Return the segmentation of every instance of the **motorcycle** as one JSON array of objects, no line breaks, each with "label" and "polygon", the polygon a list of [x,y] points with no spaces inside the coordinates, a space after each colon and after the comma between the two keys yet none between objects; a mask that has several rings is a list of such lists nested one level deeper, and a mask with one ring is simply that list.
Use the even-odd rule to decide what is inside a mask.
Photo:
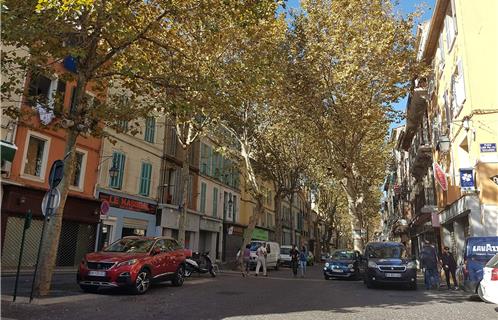
[{"label": "motorcycle", "polygon": [[192,257],[188,257],[185,261],[186,266],[185,271],[185,277],[190,277],[192,273],[196,272],[200,274],[205,273],[210,273],[212,277],[216,277],[216,272],[214,269],[212,261],[209,255],[209,251],[204,253],[194,252],[192,253]]}]

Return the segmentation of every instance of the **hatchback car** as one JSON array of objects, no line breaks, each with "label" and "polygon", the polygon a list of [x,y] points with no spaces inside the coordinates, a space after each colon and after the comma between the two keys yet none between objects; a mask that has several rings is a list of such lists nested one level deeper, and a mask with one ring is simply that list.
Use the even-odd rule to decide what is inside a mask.
[{"label": "hatchback car", "polygon": [[482,300],[488,302],[498,304],[498,252],[485,266],[483,270],[483,277],[479,285],[478,290],[478,294]]},{"label": "hatchback car", "polygon": [[327,281],[332,278],[351,278],[358,279],[360,275],[359,270],[359,265],[361,256],[358,251],[350,250],[345,250],[343,249],[334,251],[325,264],[323,269],[324,277]]},{"label": "hatchback car", "polygon": [[186,257],[191,255],[190,250],[186,250],[180,247],[174,239],[159,237],[142,237],[135,236],[123,238],[113,243],[100,252],[87,253],[81,262],[77,274],[77,281],[83,291],[88,292],[93,292],[100,288],[115,288],[122,287],[131,289],[135,294],[143,294],[148,290],[152,281],[158,280],[163,281],[168,280],[172,282],[174,286],[180,286],[184,283],[185,261]]},{"label": "hatchback car", "polygon": [[360,268],[363,276],[364,282],[368,288],[372,288],[378,284],[399,284],[408,285],[412,290],[417,290],[417,264],[415,260],[407,258],[404,245],[397,242],[373,242],[367,244],[364,255],[361,261]]}]

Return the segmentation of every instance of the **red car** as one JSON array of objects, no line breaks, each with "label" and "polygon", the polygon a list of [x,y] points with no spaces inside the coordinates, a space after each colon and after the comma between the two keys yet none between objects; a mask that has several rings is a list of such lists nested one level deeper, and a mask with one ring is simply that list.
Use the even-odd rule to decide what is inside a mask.
[{"label": "red car", "polygon": [[184,283],[185,259],[192,254],[189,250],[184,249],[173,239],[162,237],[145,237],[134,236],[121,239],[113,243],[100,252],[88,253],[80,263],[77,278],[78,283],[84,292],[95,292],[98,288],[129,287],[135,294],[143,294],[148,290],[152,281],[165,281],[170,280],[174,286],[180,286]]}]

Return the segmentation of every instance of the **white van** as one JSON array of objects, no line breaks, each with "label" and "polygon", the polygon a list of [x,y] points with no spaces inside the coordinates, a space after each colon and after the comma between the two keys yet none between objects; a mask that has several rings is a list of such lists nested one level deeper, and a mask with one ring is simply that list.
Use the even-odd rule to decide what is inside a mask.
[{"label": "white van", "polygon": [[256,251],[262,244],[266,244],[267,255],[266,262],[267,268],[273,268],[276,270],[278,270],[280,263],[280,245],[276,242],[253,240],[250,244],[250,248],[251,252],[250,261],[251,267],[255,267],[257,263],[257,258]]},{"label": "white van", "polygon": [[291,259],[290,252],[292,248],[292,246],[290,245],[282,245],[280,251],[280,261],[282,266],[291,266]]}]

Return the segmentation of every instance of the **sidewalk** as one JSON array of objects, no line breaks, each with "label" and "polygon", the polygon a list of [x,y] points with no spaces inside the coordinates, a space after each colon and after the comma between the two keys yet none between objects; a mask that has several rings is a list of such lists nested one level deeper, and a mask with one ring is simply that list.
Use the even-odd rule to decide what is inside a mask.
[{"label": "sidewalk", "polygon": [[[54,270],[54,274],[64,274],[71,273],[76,274],[77,270],[77,267],[59,267]],[[2,269],[1,272],[1,277],[15,277],[16,275],[17,270],[15,269]],[[20,275],[32,275],[34,272],[34,268],[25,268],[20,270]]]}]

